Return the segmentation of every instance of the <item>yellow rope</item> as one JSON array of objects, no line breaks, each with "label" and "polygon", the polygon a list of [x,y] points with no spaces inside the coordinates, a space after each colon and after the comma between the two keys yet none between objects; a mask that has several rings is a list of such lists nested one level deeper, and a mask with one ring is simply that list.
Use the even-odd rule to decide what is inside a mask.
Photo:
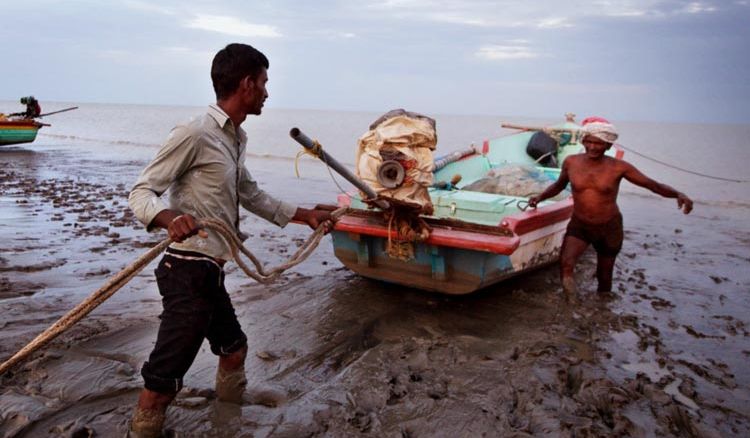
[{"label": "yellow rope", "polygon": [[316,140],[312,140],[313,144],[312,150],[305,148],[298,152],[295,158],[294,165],[296,177],[300,179],[300,172],[299,174],[298,164],[300,157],[306,155],[310,155],[319,159],[325,164],[329,174],[332,180],[342,194],[347,195],[349,194],[346,191],[338,182],[332,172],[330,167],[322,154],[323,146]]},{"label": "yellow rope", "polygon": [[298,170],[298,162],[300,157],[306,154],[325,161],[323,160],[322,151],[323,149],[321,144],[317,140],[313,139],[312,142],[312,149],[304,148],[296,155],[294,164],[295,166],[295,171],[297,178],[301,178]]},{"label": "yellow rope", "polygon": [[[59,319],[51,326],[22,348],[10,358],[0,365],[0,376],[11,368],[48,343],[87,315],[131,280],[149,263],[168,247],[172,240],[168,238],[159,243],[121,271],[109,279],[104,285]],[[217,232],[230,247],[234,260],[248,276],[263,284],[267,284],[277,279],[282,272],[304,261],[318,245],[325,233],[325,229],[321,224],[290,258],[287,262],[279,266],[266,270],[257,258],[245,247],[232,229],[220,220],[212,219],[201,219],[198,224],[203,228],[208,228]],[[249,268],[239,257],[239,252],[245,254],[255,265],[255,271]],[[334,221],[346,212],[346,208],[340,208],[331,214]]]}]

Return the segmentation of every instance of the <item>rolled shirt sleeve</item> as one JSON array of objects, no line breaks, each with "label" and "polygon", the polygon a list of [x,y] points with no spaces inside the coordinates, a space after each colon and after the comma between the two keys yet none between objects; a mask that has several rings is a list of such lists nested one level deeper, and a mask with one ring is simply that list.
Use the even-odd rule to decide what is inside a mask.
[{"label": "rolled shirt sleeve", "polygon": [[294,216],[297,210],[297,206],[277,199],[260,189],[257,184],[250,175],[244,164],[241,168],[239,182],[239,203],[247,210],[260,217],[283,228]]}]

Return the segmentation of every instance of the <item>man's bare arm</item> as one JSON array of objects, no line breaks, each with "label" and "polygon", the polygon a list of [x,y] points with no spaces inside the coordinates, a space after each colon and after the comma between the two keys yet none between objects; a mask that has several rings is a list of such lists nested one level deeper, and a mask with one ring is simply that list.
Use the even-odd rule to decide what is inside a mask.
[{"label": "man's bare arm", "polygon": [[678,208],[683,210],[686,215],[691,212],[693,207],[693,203],[691,199],[681,192],[665,184],[656,181],[646,176],[631,164],[623,162],[625,169],[623,175],[625,179],[634,184],[647,189],[664,197],[677,199]]},{"label": "man's bare arm", "polygon": [[565,189],[569,182],[567,162],[564,162],[559,176],[557,180],[543,191],[540,195],[535,196],[529,199],[528,203],[529,207],[536,208],[538,203],[544,200],[555,196]]}]

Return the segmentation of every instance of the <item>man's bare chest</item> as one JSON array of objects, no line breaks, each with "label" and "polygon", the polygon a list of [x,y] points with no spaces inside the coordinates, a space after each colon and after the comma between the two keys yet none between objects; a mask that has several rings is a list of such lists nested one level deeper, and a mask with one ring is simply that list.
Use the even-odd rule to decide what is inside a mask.
[{"label": "man's bare chest", "polygon": [[604,195],[616,193],[618,189],[621,178],[618,174],[601,169],[579,169],[573,172],[569,176],[573,192],[581,192],[592,191]]}]

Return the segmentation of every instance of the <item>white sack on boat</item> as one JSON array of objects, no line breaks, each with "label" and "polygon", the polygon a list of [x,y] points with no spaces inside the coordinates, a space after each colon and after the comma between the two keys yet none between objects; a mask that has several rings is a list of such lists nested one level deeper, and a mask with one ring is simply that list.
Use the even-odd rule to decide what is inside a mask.
[{"label": "white sack on boat", "polygon": [[[388,113],[376,121],[364,135],[359,139],[356,160],[356,174],[377,193],[381,196],[414,205],[424,211],[432,212],[432,206],[428,191],[433,181],[433,151],[436,147],[437,139],[434,119],[401,110],[396,110]],[[379,166],[386,160],[394,160],[399,162],[405,170],[404,181],[397,187],[391,188],[383,187],[377,176]]]}]

